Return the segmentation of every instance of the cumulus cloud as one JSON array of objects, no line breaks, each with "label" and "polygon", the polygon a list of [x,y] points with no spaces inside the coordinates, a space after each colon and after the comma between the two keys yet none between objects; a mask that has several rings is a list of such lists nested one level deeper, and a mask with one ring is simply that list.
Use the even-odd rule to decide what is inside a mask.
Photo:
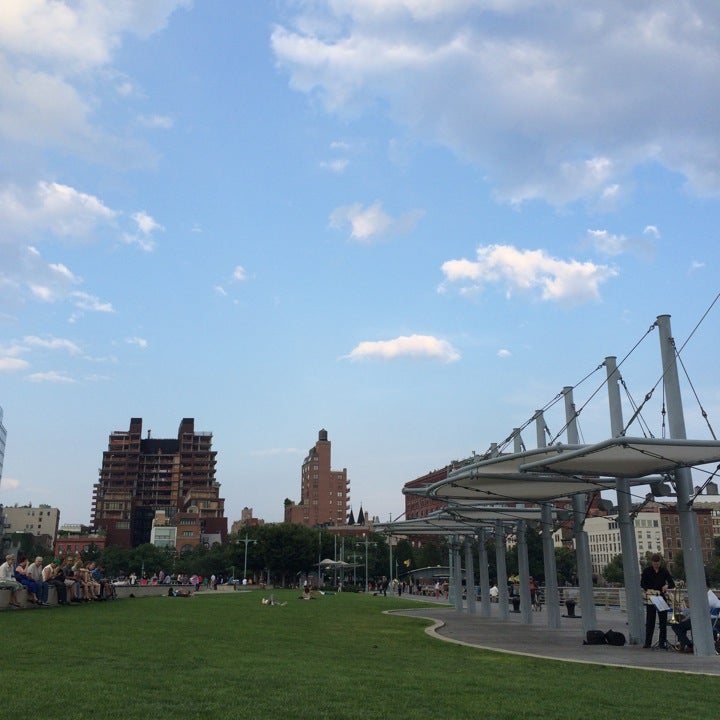
[{"label": "cumulus cloud", "polygon": [[446,364],[460,359],[460,353],[447,341],[432,336],[422,335],[412,335],[410,336],[401,336],[391,340],[383,341],[365,341],[358,344],[346,357],[352,360],[360,360],[373,358],[388,359],[395,359],[404,357],[437,359]]},{"label": "cumulus cloud", "polygon": [[539,291],[542,300],[575,304],[600,299],[600,286],[618,273],[609,266],[573,260],[562,260],[549,256],[542,250],[522,250],[506,245],[479,246],[476,252],[477,260],[459,259],[446,261],[441,267],[446,280],[440,286],[439,291],[444,292],[452,285],[460,288],[462,293],[480,292],[486,285],[501,285],[508,297],[518,292]]},{"label": "cumulus cloud", "polygon": [[586,239],[597,253],[609,256],[618,256],[624,254],[631,254],[647,258],[651,257],[655,249],[655,239],[659,237],[659,231],[653,226],[647,226],[643,232],[642,236],[628,236],[610,233],[606,230],[598,230],[588,229]]},{"label": "cumulus cloud", "polygon": [[125,340],[126,344],[134,345],[140,348],[144,349],[148,347],[148,343],[146,339],[140,337],[134,336],[136,337],[130,337]]},{"label": "cumulus cloud", "polygon": [[350,238],[363,243],[370,243],[379,238],[407,233],[414,227],[423,214],[421,210],[413,210],[394,219],[384,212],[381,202],[377,201],[371,205],[364,207],[359,203],[338,207],[331,214],[329,220],[329,226],[334,229],[341,229],[349,225],[350,229]]},{"label": "cumulus cloud", "polygon": [[72,355],[77,355],[82,352],[80,347],[75,343],[69,339],[52,337],[47,338],[43,338],[35,336],[25,336],[21,342],[31,348],[35,348],[53,350],[63,350]]},{"label": "cumulus cloud", "polygon": [[503,348],[499,350],[498,349],[497,355],[498,357],[503,358],[510,357],[512,353],[508,350]]},{"label": "cumulus cloud", "polygon": [[127,244],[136,245],[145,252],[152,252],[156,247],[156,242],[154,238],[154,232],[163,231],[164,227],[148,214],[144,211],[139,211],[132,214],[131,216],[136,228],[136,232],[128,233],[124,233],[122,237],[123,241]]},{"label": "cumulus cloud", "polygon": [[85,309],[108,311],[111,307],[106,303],[88,302],[88,295],[75,289],[84,281],[63,262],[51,262],[45,259],[39,247],[40,243],[59,243],[64,247],[70,244],[89,243],[114,225],[119,214],[107,206],[98,198],[61,183],[42,181],[25,190],[15,185],[8,185],[0,189],[0,226],[4,230],[0,235],[0,265],[3,283],[16,289],[16,300],[28,297],[44,302],[56,302],[70,299],[72,303]]},{"label": "cumulus cloud", "polygon": [[95,312],[110,313],[114,313],[114,309],[111,303],[102,301],[95,296],[88,293],[78,291],[70,293],[70,299],[77,308],[84,310]]},{"label": "cumulus cloud", "polygon": [[322,168],[334,173],[339,174],[343,172],[347,167],[349,163],[348,158],[339,158],[333,160],[325,161],[321,161],[320,165]]},{"label": "cumulus cloud", "polygon": [[140,116],[139,121],[143,126],[154,129],[169,129],[173,127],[174,121],[171,117],[159,115],[153,115],[149,116]]},{"label": "cumulus cloud", "polygon": [[37,373],[33,373],[28,376],[28,379],[33,382],[39,383],[44,382],[62,384],[71,384],[76,382],[74,379],[64,372],[54,371],[46,371],[48,372]]},{"label": "cumulus cloud", "polygon": [[0,484],[4,490],[14,490],[19,489],[20,483],[17,479],[13,478],[4,477],[0,480]]},{"label": "cumulus cloud", "polygon": [[51,336],[43,337],[32,335],[26,335],[22,339],[4,347],[0,345],[0,371],[10,372],[24,370],[30,367],[30,362],[20,356],[31,354],[35,351],[63,352],[75,357],[82,355],[82,348],[70,339]]},{"label": "cumulus cloud", "polygon": [[14,372],[26,369],[29,365],[28,361],[21,358],[4,356],[0,352],[0,372]]},{"label": "cumulus cloud", "polygon": [[213,289],[216,294],[222,297],[227,297],[229,293],[225,285],[240,282],[240,283],[245,282],[248,278],[247,272],[243,266],[237,264],[232,273],[231,278],[228,283],[215,285]]},{"label": "cumulus cloud", "polygon": [[[0,96],[3,100],[0,112],[0,140],[97,153],[113,145],[92,122],[97,98],[86,96],[85,86],[88,78],[106,73],[113,56],[127,33],[145,38],[164,27],[170,15],[181,7],[189,7],[192,0],[166,0],[150,3],[138,1],[106,4],[96,0],[80,3],[51,0],[34,0],[26,2],[4,3],[0,28]],[[125,81],[116,88],[120,96],[127,96],[132,83]],[[131,146],[127,143],[114,142],[125,150]]]},{"label": "cumulus cloud", "polygon": [[446,146],[462,158],[478,164],[504,201],[519,203],[537,197],[558,205],[586,198],[596,203],[615,202],[624,192],[633,169],[651,161],[684,175],[698,193],[720,193],[720,154],[715,133],[720,121],[720,45],[717,41],[717,10],[715,4],[699,0],[632,3],[609,0],[472,1],[360,0],[351,3],[329,0],[295,4],[285,23],[273,29],[272,49],[292,88],[320,100],[329,112],[356,115],[382,106],[390,118],[414,137]]},{"label": "cumulus cloud", "polygon": [[112,223],[118,214],[96,197],[82,192],[70,186],[55,182],[41,181],[27,191],[12,185],[0,189],[0,220],[5,231],[3,235],[5,243],[14,235],[32,237],[48,234],[72,240],[84,240],[91,236],[99,227]]}]

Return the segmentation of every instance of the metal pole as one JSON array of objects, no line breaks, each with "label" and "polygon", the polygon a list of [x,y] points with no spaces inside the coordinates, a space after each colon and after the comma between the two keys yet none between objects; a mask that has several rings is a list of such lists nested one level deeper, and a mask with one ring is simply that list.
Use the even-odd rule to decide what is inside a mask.
[{"label": "metal pole", "polygon": [[[700,656],[711,656],[716,654],[709,618],[709,608],[698,519],[692,508],[691,500],[693,491],[691,470],[687,468],[675,469],[675,481],[678,513],[687,583],[695,653]],[[657,319],[659,333],[670,437],[674,439],[686,439],[686,433],[680,387],[676,361],[676,347],[671,334],[670,315],[659,315]]]},{"label": "metal pole", "polygon": [[528,551],[526,533],[526,520],[518,520],[516,529],[517,539],[518,566],[520,578],[520,607],[522,622],[528,624],[532,624],[532,612],[529,582],[529,568]]},{"label": "metal pole", "polygon": [[244,542],[245,543],[244,552],[244,568],[243,579],[244,581],[247,575],[247,565],[248,543],[248,536],[246,535]]},{"label": "metal pole", "polygon": [[466,536],[464,540],[465,554],[466,600],[468,614],[475,614],[476,610],[476,600],[475,593],[474,572],[473,559],[472,536]]},{"label": "metal pole", "polygon": [[365,589],[366,595],[369,591],[368,572],[368,560],[369,538],[367,534],[365,536]]},{"label": "metal pole", "polygon": [[462,570],[460,550],[461,542],[459,536],[454,536],[452,544],[453,562],[453,584],[455,588],[455,611],[461,613],[463,609],[462,586]]},{"label": "metal pole", "polygon": [[[631,516],[632,502],[629,479],[625,478],[616,478],[616,491],[618,507],[618,523],[623,561],[623,570],[626,599],[626,608],[628,619],[628,641],[631,646],[643,642],[644,634],[643,603],[640,582],[640,572],[634,523]],[[611,432],[613,438],[622,436],[624,429],[619,384],[620,377],[614,356],[607,356],[605,362],[607,379]]]},{"label": "metal pole", "polygon": [[480,527],[478,531],[479,561],[480,589],[481,593],[480,611],[481,617],[490,617],[491,613],[490,595],[489,570],[488,555],[486,542],[487,536],[486,528]]},{"label": "metal pole", "polygon": [[[559,598],[557,582],[557,565],[552,534],[552,525],[553,519],[552,504],[544,501],[541,505],[541,529],[545,578],[545,603],[547,611],[547,621],[548,627],[559,628],[561,624]],[[536,414],[536,424],[537,444],[538,448],[546,447],[544,414],[539,410]]]},{"label": "metal pole", "polygon": [[508,578],[507,574],[506,555],[506,539],[504,526],[502,520],[495,520],[495,541],[496,559],[497,575],[499,614],[501,619],[507,621],[509,616]]},{"label": "metal pole", "polygon": [[[393,571],[393,564],[392,541],[392,535],[388,535],[389,559],[389,575],[388,580],[391,584],[394,578]],[[392,514],[390,514],[390,520],[392,523]]]},{"label": "metal pole", "polygon": [[548,618],[547,623],[550,628],[559,628],[561,623],[557,574],[557,566],[553,536],[553,505],[547,501],[541,505],[542,536],[545,562],[545,605]]},{"label": "metal pole", "polygon": [[[592,566],[588,535],[584,528],[587,503],[587,494],[581,493],[572,495],[573,520],[581,611],[582,627],[584,634],[589,630],[596,629],[597,622],[593,588],[592,571]],[[573,387],[566,386],[563,390],[565,404],[566,420],[568,424],[567,435],[569,444],[579,444],[579,436],[573,396]]]}]

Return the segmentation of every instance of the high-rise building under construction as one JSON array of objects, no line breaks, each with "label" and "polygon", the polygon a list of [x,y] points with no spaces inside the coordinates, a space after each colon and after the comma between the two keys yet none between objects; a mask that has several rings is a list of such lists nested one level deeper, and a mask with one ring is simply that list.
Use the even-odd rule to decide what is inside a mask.
[{"label": "high-rise building under construction", "polygon": [[[220,484],[215,478],[217,452],[212,449],[212,432],[195,432],[194,418],[182,418],[176,439],[153,439],[149,430],[146,438],[142,438],[142,418],[131,418],[129,431],[115,431],[110,434],[108,448],[104,453],[98,481],[94,486],[92,505],[92,522],[95,528],[105,530],[108,545],[134,547],[149,542],[154,519],[158,511],[168,521],[178,525],[178,549],[196,546],[201,540],[201,535],[221,535],[224,540],[227,533],[227,520],[224,514],[224,499],[219,496]],[[187,542],[182,543],[182,526],[187,526]]]}]

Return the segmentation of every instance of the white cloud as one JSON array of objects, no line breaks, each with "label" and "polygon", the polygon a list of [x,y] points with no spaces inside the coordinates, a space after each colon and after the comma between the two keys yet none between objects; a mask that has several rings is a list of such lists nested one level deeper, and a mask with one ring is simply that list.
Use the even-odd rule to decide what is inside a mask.
[{"label": "white cloud", "polygon": [[[3,2],[0,35],[0,140],[98,153],[106,151],[109,146],[102,134],[91,123],[98,97],[84,96],[88,81],[94,74],[101,80],[126,33],[145,38],[164,27],[170,15],[180,7],[189,7],[192,0],[164,0],[148,3],[137,0],[109,4],[96,0],[74,3],[51,0],[25,0],[21,2]],[[116,87],[120,97],[128,97],[132,84],[126,80]],[[129,144],[115,142],[126,150]]]},{"label": "white cloud", "polygon": [[340,229],[348,224],[351,231],[350,235],[351,239],[361,242],[370,243],[377,238],[410,232],[424,213],[419,210],[413,210],[397,218],[393,218],[384,212],[381,202],[377,201],[371,205],[364,207],[359,203],[336,208],[331,214],[329,220],[329,226],[334,229]]},{"label": "white cloud", "polygon": [[651,232],[647,227],[642,237],[631,237],[613,234],[605,230],[598,230],[588,229],[587,234],[587,239],[596,252],[610,256],[616,256],[627,253],[649,257],[655,249],[653,239],[658,236],[655,227]]},{"label": "white cloud", "polygon": [[64,372],[52,371],[41,373],[34,373],[29,375],[28,379],[33,382],[45,382],[63,384],[68,384],[77,382],[71,377]]},{"label": "white cloud", "polygon": [[20,488],[20,483],[17,479],[13,478],[3,477],[0,481],[0,486],[5,490],[15,490]]},{"label": "white cloud", "polygon": [[148,214],[144,211],[140,211],[135,213],[131,216],[140,231],[145,235],[149,235],[158,230],[164,230],[163,226],[158,223]]},{"label": "white cloud", "polygon": [[121,236],[124,243],[131,245],[136,245],[145,252],[152,252],[156,247],[156,243],[152,233],[159,231],[164,231],[164,227],[148,214],[144,211],[139,211],[132,214],[131,217],[135,224],[137,232],[133,233],[125,233]]},{"label": "white cloud", "polygon": [[63,350],[73,355],[77,355],[82,352],[80,347],[72,341],[64,338],[42,338],[35,336],[25,336],[22,341],[24,345],[35,348],[54,350]]},{"label": "white cloud", "polygon": [[30,364],[22,358],[3,356],[0,352],[0,372],[13,372],[26,369]]},{"label": "white cloud", "polygon": [[149,116],[140,116],[139,121],[143,126],[154,129],[171,129],[174,125],[174,121],[171,117],[159,115],[153,115]]},{"label": "white cloud", "polygon": [[[247,272],[243,266],[238,265],[234,268],[230,282],[245,282],[248,278]],[[216,294],[222,297],[228,297],[228,290],[222,285],[214,285],[214,290]]]},{"label": "white cloud", "polygon": [[477,261],[463,259],[446,261],[441,267],[446,279],[438,290],[443,291],[451,284],[461,285],[461,292],[478,292],[486,285],[497,284],[503,286],[508,297],[519,292],[539,290],[541,300],[570,303],[578,303],[600,299],[600,286],[618,272],[607,266],[573,260],[565,261],[548,256],[543,250],[519,250],[511,246],[499,245],[477,247]]},{"label": "white cloud", "polygon": [[500,349],[497,353],[497,356],[501,358],[506,358],[511,356],[511,352],[509,350],[502,348],[504,349]]},{"label": "white cloud", "polygon": [[358,344],[346,358],[353,360],[359,360],[371,358],[392,359],[404,357],[424,357],[439,360],[446,363],[454,362],[460,359],[460,354],[449,342],[431,336],[421,335],[413,335],[411,336],[401,336],[392,340],[384,341],[365,341]]},{"label": "white cloud", "polygon": [[344,158],[327,161],[322,161],[320,164],[321,168],[325,169],[331,172],[339,174],[343,172],[347,168],[349,161],[345,158]]},{"label": "white cloud", "polygon": [[27,237],[50,235],[76,240],[90,238],[99,227],[112,223],[117,214],[101,202],[98,198],[57,182],[40,181],[32,189],[25,191],[13,185],[0,189],[0,221],[5,231],[5,243],[10,233]]},{"label": "white cloud", "polygon": [[70,298],[75,306],[80,309],[94,312],[111,313],[115,313],[111,303],[102,301],[98,298],[88,293],[78,291],[70,293]]},{"label": "white cloud", "polygon": [[720,45],[717,41],[717,5],[699,0],[629,3],[616,0],[537,0],[482,0],[360,0],[351,3],[332,0],[295,4],[295,12],[272,33],[271,42],[278,64],[287,72],[292,88],[321,100],[329,111],[350,115],[383,106],[392,120],[420,139],[445,145],[462,158],[479,164],[502,200],[518,203],[536,197],[560,204],[587,197],[598,203],[617,202],[633,169],[649,161],[683,174],[697,192],[720,193],[720,156],[715,129],[720,123]]},{"label": "white cloud", "polygon": [[143,349],[148,348],[148,343],[146,339],[140,337],[134,336],[136,337],[130,337],[125,340],[126,344],[135,345]]}]

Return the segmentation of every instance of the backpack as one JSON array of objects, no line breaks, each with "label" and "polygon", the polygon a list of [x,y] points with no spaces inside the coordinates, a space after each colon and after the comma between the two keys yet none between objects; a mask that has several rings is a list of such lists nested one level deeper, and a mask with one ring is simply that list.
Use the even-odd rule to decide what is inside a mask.
[{"label": "backpack", "polygon": [[608,641],[606,635],[603,631],[597,630],[588,630],[586,634],[586,638],[583,642],[584,645],[594,645],[607,644]]},{"label": "backpack", "polygon": [[605,634],[607,644],[615,646],[621,646],[625,645],[626,641],[625,635],[623,633],[609,629]]}]

